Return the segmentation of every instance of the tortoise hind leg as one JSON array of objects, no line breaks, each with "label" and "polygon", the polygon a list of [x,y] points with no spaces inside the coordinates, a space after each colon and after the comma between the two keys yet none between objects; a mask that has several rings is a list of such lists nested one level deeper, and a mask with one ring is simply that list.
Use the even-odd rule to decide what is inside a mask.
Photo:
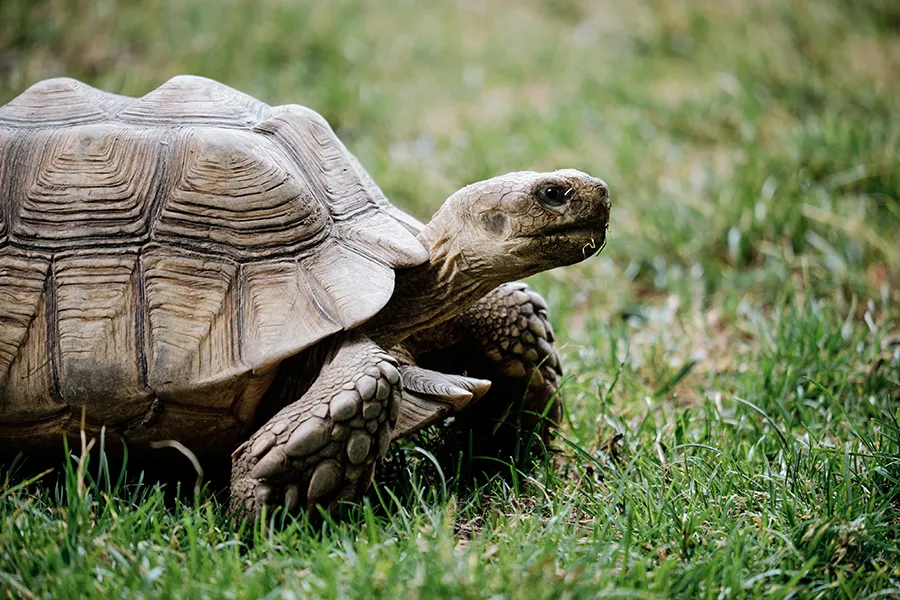
[{"label": "tortoise hind leg", "polygon": [[376,461],[383,457],[391,440],[391,432],[398,415],[402,385],[396,360],[367,338],[356,336],[343,343],[322,369],[320,375],[300,399],[281,410],[250,437],[233,455],[230,507],[232,513],[251,518],[268,505],[271,509],[282,506],[289,512],[321,504],[331,508],[340,500],[356,498],[370,486]]},{"label": "tortoise hind leg", "polygon": [[[521,282],[500,285],[466,312],[434,329],[420,333],[405,345],[420,366],[445,372],[458,373],[489,380],[493,383],[483,398],[460,412],[441,435],[442,453],[454,457],[461,451],[475,461],[479,457],[522,463],[531,452],[549,441],[562,416],[562,403],[558,391],[562,373],[559,355],[553,345],[554,335],[547,316],[547,306],[543,299]],[[488,471],[497,467],[496,460],[480,461],[479,468]]]}]

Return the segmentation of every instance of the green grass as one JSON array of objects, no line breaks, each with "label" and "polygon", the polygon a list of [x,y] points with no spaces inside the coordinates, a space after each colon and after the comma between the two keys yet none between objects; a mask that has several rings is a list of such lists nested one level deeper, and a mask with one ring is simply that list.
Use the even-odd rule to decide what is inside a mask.
[{"label": "green grass", "polygon": [[461,481],[427,486],[427,459],[412,474],[413,486],[381,486],[340,520],[314,529],[302,520],[237,527],[211,491],[175,500],[153,483],[111,475],[79,477],[73,462],[58,485],[51,474],[33,483],[17,468],[0,474],[0,591],[13,598],[138,597],[671,597],[875,598],[900,594],[900,153],[900,11],[892,0],[681,0],[526,0],[518,2],[391,3],[173,0],[5,0],[0,6],[0,103],[42,77],[69,74],[114,92],[141,94],[182,71],[211,76],[272,103],[300,102],[321,111],[395,202],[423,219],[464,183],[513,169],[577,167],[607,179],[613,194],[612,242],[599,259],[532,279],[549,300],[566,363],[566,422],[549,465],[489,481],[473,491]]}]

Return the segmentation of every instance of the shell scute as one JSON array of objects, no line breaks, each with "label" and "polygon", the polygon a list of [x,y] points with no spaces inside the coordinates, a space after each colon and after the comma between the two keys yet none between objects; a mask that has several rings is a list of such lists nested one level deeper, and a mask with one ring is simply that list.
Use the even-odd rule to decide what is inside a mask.
[{"label": "shell scute", "polygon": [[[83,404],[88,410],[88,421],[130,428],[162,401],[161,433],[184,440],[203,435],[185,415],[229,414],[216,428],[218,436],[250,420],[280,361],[332,334],[358,326],[385,306],[393,291],[394,270],[426,262],[429,252],[415,239],[416,221],[394,208],[320,115],[300,106],[272,107],[228,87],[204,78],[180,76],[138,99],[109,94],[70,79],[42,81],[0,109],[0,191],[0,279],[0,428],[31,423]],[[41,430],[53,437],[73,421],[63,419]]]}]

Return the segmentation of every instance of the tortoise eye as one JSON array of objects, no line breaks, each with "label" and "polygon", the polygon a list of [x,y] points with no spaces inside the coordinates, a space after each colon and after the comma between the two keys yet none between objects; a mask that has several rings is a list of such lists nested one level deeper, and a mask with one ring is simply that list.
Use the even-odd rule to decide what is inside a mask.
[{"label": "tortoise eye", "polygon": [[541,188],[539,194],[541,203],[550,208],[558,208],[564,205],[572,198],[574,191],[571,187],[565,187],[554,184],[549,184]]}]

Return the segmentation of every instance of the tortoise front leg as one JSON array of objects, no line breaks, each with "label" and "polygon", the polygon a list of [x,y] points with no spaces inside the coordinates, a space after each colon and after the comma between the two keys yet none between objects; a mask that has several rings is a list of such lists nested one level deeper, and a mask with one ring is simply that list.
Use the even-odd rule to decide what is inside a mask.
[{"label": "tortoise front leg", "polygon": [[554,335],[547,316],[547,306],[543,299],[521,282],[500,285],[466,312],[436,328],[418,334],[405,345],[420,366],[449,373],[461,373],[492,381],[492,386],[482,399],[459,413],[448,431],[444,432],[444,444],[457,444],[463,452],[472,451],[473,456],[488,456],[506,460],[523,458],[526,448],[548,442],[562,415],[562,402],[557,392],[562,373],[559,355],[553,345]]},{"label": "tortoise front leg", "polygon": [[332,509],[339,500],[358,498],[371,484],[375,463],[383,457],[391,440],[391,432],[398,415],[402,385],[396,359],[367,338],[356,336],[345,342],[322,369],[318,378],[301,398],[280,411],[234,452],[232,466],[230,511],[246,519],[258,515],[264,505],[272,508],[283,506],[289,512],[302,508],[310,509],[318,503]]}]

